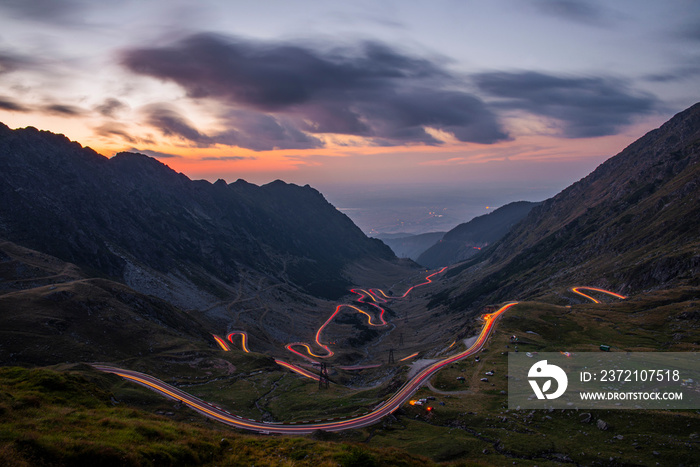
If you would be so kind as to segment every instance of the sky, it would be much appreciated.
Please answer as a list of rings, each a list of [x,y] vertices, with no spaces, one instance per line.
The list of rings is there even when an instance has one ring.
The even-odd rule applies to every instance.
[[[234,181],[241,178],[260,185],[277,179],[318,188],[334,205],[355,213],[392,199],[425,209],[454,209],[468,197],[470,207],[446,217],[456,220],[485,212],[486,207],[520,199],[539,200],[552,196],[676,113],[700,101],[700,3],[695,0],[566,0],[298,1],[59,0],[0,0],[0,121],[12,128],[31,126],[60,133],[109,157],[123,150],[148,154],[194,179]],[[376,228],[356,218],[366,232]]]

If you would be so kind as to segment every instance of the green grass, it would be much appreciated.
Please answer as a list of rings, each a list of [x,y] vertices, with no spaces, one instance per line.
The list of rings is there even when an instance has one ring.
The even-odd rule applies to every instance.
[[[423,387],[414,398],[435,397],[429,403],[433,410],[407,405],[372,427],[335,434],[321,432],[308,437],[256,436],[215,423],[152,392],[117,377],[96,372],[85,366],[61,366],[50,369],[0,368],[0,465],[72,465],[84,463],[107,465],[431,465],[436,462],[452,465],[558,465],[562,463],[642,465],[692,465],[700,440],[700,414],[694,411],[591,411],[591,422],[581,421],[582,411],[516,411],[507,409],[507,352],[515,350],[508,337],[519,335],[518,351],[596,351],[602,342],[613,346],[613,351],[698,351],[700,339],[699,306],[700,289],[689,287],[652,293],[622,301],[605,298],[602,304],[584,303],[565,290],[555,291],[546,302],[524,302],[510,309],[501,319],[476,363],[474,357],[448,366],[431,379],[437,393]],[[278,421],[305,420],[356,414],[373,408],[387,391],[387,384],[363,392],[336,386],[320,391],[316,383],[270,365],[266,357],[229,351],[191,364],[189,354],[173,353],[163,372],[179,374],[176,382],[188,392],[240,414],[257,419],[271,417]],[[611,426],[603,432],[595,425],[600,418]],[[486,371],[494,371],[488,382],[480,382]],[[236,367],[233,372],[222,360]],[[133,365],[148,365],[135,359]]]
[[[51,465],[147,466],[156,465],[204,465],[309,466],[434,465],[424,457],[389,448],[378,449],[339,440],[334,442],[292,437],[257,436],[244,434],[217,424],[212,424],[185,408],[173,409],[171,401],[166,403],[181,418],[189,418],[192,422],[186,423],[112,402],[109,389],[117,378],[110,375],[96,374],[89,370],[61,372],[53,370],[6,367],[0,369],[0,464],[18,466]]]
[[[581,303],[566,307],[568,291],[558,291],[560,305],[535,302],[524,302],[510,309],[501,319],[477,363],[473,358],[449,366],[433,377],[431,383],[440,393],[434,393],[426,388],[421,389],[413,398],[435,397],[436,401],[430,401],[433,411],[428,413],[424,407],[404,405],[395,423],[375,427],[369,444],[373,446],[402,446],[410,452],[424,454],[436,460],[461,462],[465,459],[479,459],[487,465],[552,465],[573,462],[583,465],[602,464],[629,465],[695,465],[700,441],[700,414],[696,411],[647,411],[629,410],[591,411],[591,422],[583,423],[580,416],[587,411],[516,411],[507,409],[507,352],[516,350],[509,339],[512,334],[519,336],[518,351],[597,351],[601,342],[613,345],[613,351],[697,351],[700,347],[700,323],[698,317],[700,289],[687,287],[672,290],[660,291],[622,301],[612,299],[600,304]],[[595,426],[600,418],[611,427],[604,431]],[[490,370],[496,372],[492,377],[483,374]],[[481,377],[487,377],[489,382],[480,382]],[[463,384],[457,377],[466,378]]]
[[[327,389],[319,389],[317,382],[285,370],[279,370],[249,375],[231,375],[203,383],[181,388],[204,400],[215,403],[235,413],[258,420],[270,417],[276,421],[302,421],[311,419],[350,416],[368,411],[380,401],[382,387],[361,391],[333,384]]]

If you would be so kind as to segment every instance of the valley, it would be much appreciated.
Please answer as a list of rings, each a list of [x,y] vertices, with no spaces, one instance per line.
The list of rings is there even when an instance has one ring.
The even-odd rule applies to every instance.
[[[481,331],[472,339],[466,340],[456,347],[464,345],[467,349],[453,355],[418,364],[414,363],[409,371],[408,380],[393,394],[385,401],[379,403],[372,411],[360,416],[350,417],[346,416],[314,421],[266,421],[260,422],[232,414],[218,406],[203,401],[183,391],[149,375],[104,365],[93,365],[97,370],[112,373],[139,384],[189,407],[205,416],[234,427],[265,434],[273,433],[282,434],[307,434],[319,430],[333,432],[360,428],[374,424],[397,410],[422,386],[428,385],[431,391],[443,394],[449,394],[437,390],[428,382],[438,371],[449,365],[463,360],[480,352],[488,339],[498,318],[519,302],[511,302],[502,306],[494,312],[482,315],[479,320],[484,322]],[[316,344],[327,352],[326,355],[316,355],[307,344],[295,343],[286,345],[287,350],[312,363],[315,371],[320,367],[319,362],[293,349],[292,346],[303,346],[311,357],[328,358],[334,355],[333,351],[320,341],[322,331],[333,319],[343,307],[349,307],[366,316],[370,325],[387,327],[388,323],[383,318],[384,309],[377,305],[371,304],[380,311],[381,324],[372,324],[372,317],[360,309],[350,305],[339,305],[331,316],[316,332]],[[319,382],[319,390],[331,382],[325,373],[325,362],[319,374],[277,359],[276,363],[302,376]],[[611,296],[624,300],[625,296],[598,288],[579,286],[570,290],[598,305],[602,302],[580,290]],[[358,293],[353,288],[352,292],[360,295],[358,302],[363,303],[365,297],[370,298],[375,302],[385,302],[393,297],[380,290]],[[397,295],[397,299],[405,299],[414,288],[432,283],[431,278],[443,272],[444,268],[427,276],[425,282],[411,287],[402,295]],[[250,352],[246,344],[247,334],[243,331],[237,331],[229,334],[226,338],[233,343],[232,336],[240,333],[242,350],[246,353]],[[220,337],[213,335],[225,353],[232,350]],[[352,369],[373,369],[383,365],[358,366]],[[417,356],[418,352],[397,361],[400,363]],[[439,353],[449,352],[456,342]],[[379,298],[377,292],[386,298]]]

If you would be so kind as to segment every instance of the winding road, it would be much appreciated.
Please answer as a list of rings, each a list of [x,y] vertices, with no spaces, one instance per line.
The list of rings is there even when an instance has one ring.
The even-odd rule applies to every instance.
[[[405,298],[414,288],[432,283],[432,277],[445,271],[448,267],[444,267],[438,271],[427,276],[425,282],[410,287],[403,295],[395,297],[386,294],[380,289],[376,289],[384,298],[380,297],[378,293],[371,289],[367,291],[363,289],[351,289],[351,292],[360,296],[357,301],[377,308],[379,312],[379,323],[373,322],[373,318],[370,314],[355,306],[347,304],[338,305],[333,313],[320,327],[317,331],[315,337],[315,342],[320,348],[324,349],[325,354],[316,354],[307,343],[299,342],[290,343],[286,345],[286,349],[295,354],[315,364],[319,363],[311,357],[322,358],[327,358],[334,355],[333,351],[325,344],[321,343],[321,335],[324,330],[333,320],[343,308],[351,308],[367,317],[367,321],[370,326],[379,327],[388,325],[384,318],[385,309],[376,304],[377,300],[386,303],[390,298],[392,300]],[[306,349],[308,356],[294,349],[294,347],[302,347]],[[373,303],[366,302],[365,298],[371,299]]]
[[[261,433],[294,434],[310,433],[317,430],[332,431],[339,431],[372,425],[401,406],[431,377],[442,368],[477,353],[483,346],[493,329],[497,318],[518,302],[509,302],[495,312],[483,316],[484,325],[478,338],[470,348],[455,355],[429,365],[404,384],[392,397],[381,403],[370,412],[357,417],[309,421],[305,422],[271,423],[252,420],[232,414],[221,408],[201,400],[152,376],[137,372],[104,365],[92,365],[98,370],[115,374],[149,388],[169,398],[180,401],[196,411],[208,417],[231,426]],[[285,367],[285,362],[277,361]]]
[[[484,323],[480,333],[472,345],[466,350],[431,364],[421,370],[388,399],[380,403],[370,412],[357,416],[308,421],[283,423],[256,421],[239,416],[197,398],[150,375],[106,365],[96,364],[91,365],[101,371],[112,373],[144,386],[169,398],[180,401],[197,412],[220,422],[234,427],[265,434],[273,433],[280,434],[305,434],[320,430],[332,432],[365,427],[374,424],[400,407],[422,386],[428,383],[429,379],[442,368],[473,355],[481,350],[494,328],[498,317],[519,302],[508,302],[496,311],[482,316]],[[589,287],[573,287],[572,291],[587,298],[596,303],[601,303],[594,298],[581,292],[582,289],[605,293],[623,299],[627,297],[601,289]],[[278,364],[307,377],[319,380],[318,376],[304,369],[280,360],[275,360]],[[247,335],[241,331],[235,331],[228,334],[228,340],[232,342],[232,337],[238,334],[242,335],[242,347],[247,351],[246,341]],[[322,330],[338,312],[339,308],[346,305],[339,305],[335,312],[316,333],[317,343]],[[225,350],[229,350],[227,342],[215,335],[216,342]],[[364,292],[374,299],[375,294]],[[404,293],[403,298],[416,286]],[[379,292],[387,298],[394,298],[385,295],[381,290]],[[427,277],[429,283],[433,275]]]

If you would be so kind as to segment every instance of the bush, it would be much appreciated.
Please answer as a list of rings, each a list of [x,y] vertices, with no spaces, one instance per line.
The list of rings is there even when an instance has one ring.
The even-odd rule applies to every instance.
[[[374,455],[358,446],[351,446],[346,453],[341,454],[338,458],[338,460],[343,467],[374,467],[379,465]]]

